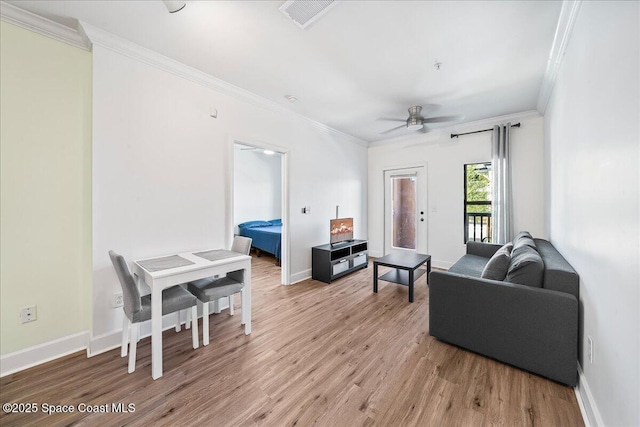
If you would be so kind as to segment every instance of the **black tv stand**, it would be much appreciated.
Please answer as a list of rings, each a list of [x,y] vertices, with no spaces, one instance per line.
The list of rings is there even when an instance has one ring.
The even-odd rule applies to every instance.
[[[330,243],[330,246],[334,249],[340,248],[346,246],[348,246],[356,240],[352,239],[351,240],[347,240],[335,243]]]
[[[367,253],[368,245],[368,241],[355,239],[348,241],[341,242],[334,244],[328,244],[312,247],[312,278],[330,284],[333,280],[368,266],[368,257]]]

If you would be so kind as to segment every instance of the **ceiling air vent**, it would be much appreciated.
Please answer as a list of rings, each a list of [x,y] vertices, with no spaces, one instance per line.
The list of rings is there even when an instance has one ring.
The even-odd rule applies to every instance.
[[[316,20],[334,6],[339,3],[339,0],[288,0],[278,9],[292,20],[300,28],[304,29]]]

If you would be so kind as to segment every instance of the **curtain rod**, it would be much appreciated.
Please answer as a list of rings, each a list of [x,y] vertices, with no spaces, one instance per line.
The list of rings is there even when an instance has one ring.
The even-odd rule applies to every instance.
[[[464,135],[479,133],[482,132],[491,131],[494,129],[490,128],[492,129],[487,129],[470,132],[457,134],[451,134],[451,139],[459,137],[459,136]],[[516,123],[516,124],[511,125],[511,127],[520,127],[521,125],[520,123]]]

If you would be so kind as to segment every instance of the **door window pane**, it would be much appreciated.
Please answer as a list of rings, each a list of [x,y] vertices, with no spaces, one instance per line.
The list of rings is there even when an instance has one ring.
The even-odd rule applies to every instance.
[[[411,249],[416,249],[416,208],[416,179],[413,175],[412,177],[394,177],[391,179],[392,199],[392,246],[396,248]]]

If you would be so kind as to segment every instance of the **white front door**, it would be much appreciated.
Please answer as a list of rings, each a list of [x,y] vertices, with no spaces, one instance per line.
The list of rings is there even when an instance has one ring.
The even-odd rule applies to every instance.
[[[426,167],[421,167],[384,170],[385,193],[385,255],[393,251],[406,251],[422,253],[426,253],[427,249],[426,180]]]

